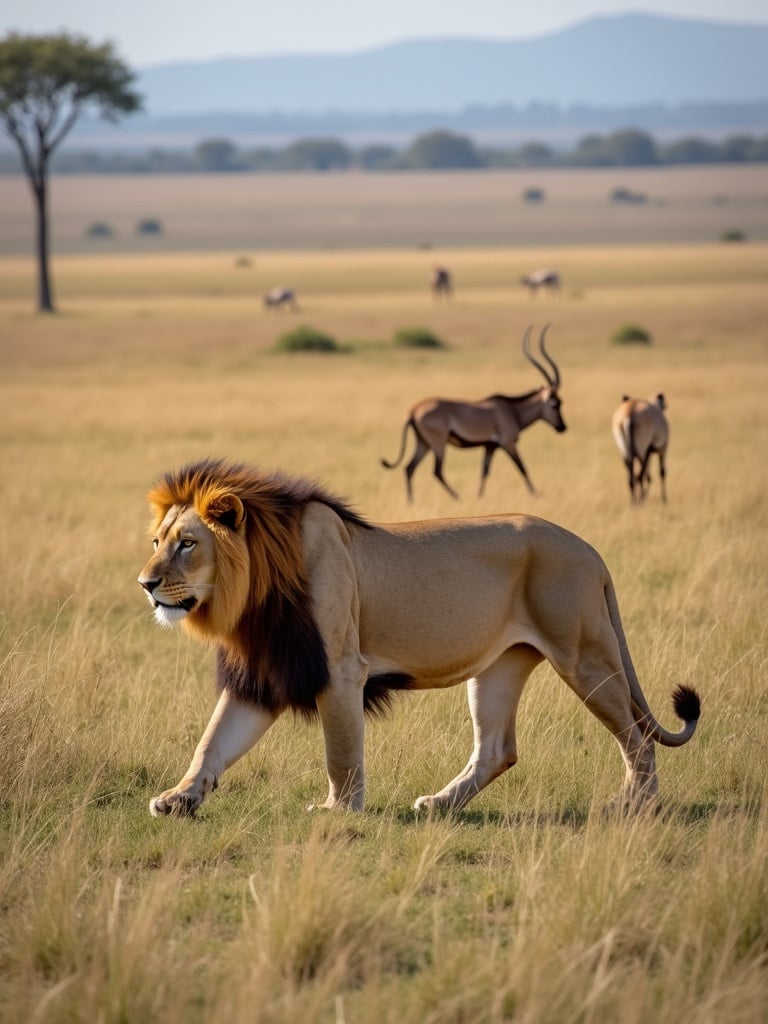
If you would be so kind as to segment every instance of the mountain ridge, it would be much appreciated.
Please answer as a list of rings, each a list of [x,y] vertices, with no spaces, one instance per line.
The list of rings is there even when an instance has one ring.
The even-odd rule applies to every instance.
[[[499,40],[473,37],[442,37],[407,39],[352,53],[223,57],[150,66],[137,71],[138,87],[146,97],[145,110],[152,116],[222,112],[239,113],[415,112],[426,109],[445,113],[477,105],[546,103],[626,106],[645,103],[750,102],[768,99],[768,74],[764,55],[768,50],[768,24],[689,19],[636,12],[588,19],[546,34]]]

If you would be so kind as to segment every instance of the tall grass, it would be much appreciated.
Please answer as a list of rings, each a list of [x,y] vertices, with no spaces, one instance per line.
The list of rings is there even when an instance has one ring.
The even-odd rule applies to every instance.
[[[279,324],[236,294],[184,305],[174,290],[191,258],[155,265],[144,286],[136,264],[135,298],[108,295],[88,262],[62,266],[63,316],[43,322],[24,312],[17,285],[0,301],[2,446],[0,565],[0,1020],[47,1022],[345,1021],[440,1022],[762,1021],[768,1001],[768,839],[766,727],[767,484],[765,251],[747,246],[736,254],[657,252],[673,279],[655,280],[648,253],[583,252],[587,291],[534,304],[485,280],[515,255],[464,254],[468,286],[450,309],[434,308],[421,277],[405,275],[391,256],[341,259],[316,260],[314,321],[338,337],[391,337],[396,326],[417,319],[451,341],[448,353],[361,346],[342,361],[270,352]],[[155,627],[134,579],[147,554],[145,490],[159,471],[209,453],[244,458],[318,478],[375,520],[524,510],[560,521],[598,546],[614,576],[627,634],[644,690],[661,721],[673,726],[670,695],[677,682],[695,685],[704,698],[700,731],[685,749],[658,751],[663,810],[656,818],[605,820],[600,810],[618,788],[623,770],[616,744],[547,667],[537,670],[522,700],[519,734],[520,763],[455,817],[418,819],[410,809],[416,796],[436,791],[463,766],[472,742],[462,689],[402,697],[389,717],[368,726],[368,808],[362,815],[306,813],[325,786],[321,731],[284,716],[255,750],[229,771],[194,821],[157,821],[147,814],[148,798],[178,780],[213,707],[212,652]],[[519,445],[541,496],[530,499],[514,467],[497,454],[484,499],[478,501],[479,453],[451,450],[445,472],[463,497],[452,503],[423,465],[415,477],[416,503],[408,507],[401,473],[381,470],[379,456],[393,456],[408,405],[429,393],[474,397],[500,390],[518,394],[537,383],[518,346],[523,326],[551,318],[550,346],[562,369],[566,435],[534,426]],[[630,509],[624,471],[607,425],[622,392],[651,395],[667,394],[671,427],[667,507],[660,503],[657,479],[643,508]],[[632,317],[648,324],[656,344],[641,351],[610,346],[610,329]],[[744,271],[730,281],[735,254]]]

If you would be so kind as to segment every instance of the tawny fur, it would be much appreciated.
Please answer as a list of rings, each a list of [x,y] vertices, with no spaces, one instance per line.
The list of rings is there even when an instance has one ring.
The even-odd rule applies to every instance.
[[[621,750],[626,770],[620,806],[636,809],[657,797],[654,743],[677,747],[691,739],[699,716],[699,698],[692,689],[677,687],[673,704],[685,727],[675,734],[663,728],[653,716],[632,664],[610,575],[598,554],[580,538],[549,522],[524,515],[372,525],[316,485],[221,462],[204,462],[165,476],[150,492],[156,549],[139,578],[163,624],[180,621],[199,636],[218,642],[219,702],[181,782],[151,801],[152,814],[193,813],[226,769],[250,749],[285,709],[319,715],[324,732],[329,792],[323,806],[362,809],[364,789],[364,711],[392,689],[442,688],[466,680],[476,743],[466,768],[438,793],[417,799],[416,807],[458,809],[517,760],[515,725],[518,704],[528,675],[545,658],[615,738]]]

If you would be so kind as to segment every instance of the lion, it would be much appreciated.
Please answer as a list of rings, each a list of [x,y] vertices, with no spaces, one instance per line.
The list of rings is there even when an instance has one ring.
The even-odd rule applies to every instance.
[[[622,627],[614,587],[604,562],[588,543],[556,524],[524,514],[382,524],[370,522],[315,483],[220,460],[205,460],[166,474],[149,490],[154,552],[138,578],[161,626],[180,624],[193,635],[217,645],[218,702],[182,780],[150,801],[151,815],[194,814],[230,766],[250,750],[287,708],[309,719],[319,717],[324,735],[328,796],[319,807],[361,810],[364,804],[364,714],[385,710],[395,691],[450,687],[466,680],[475,743],[466,767],[436,794],[417,797],[415,809],[458,810],[517,761],[516,715],[523,688],[531,672],[545,659],[615,738],[625,762],[625,776],[617,801],[621,810],[639,810],[659,800],[654,743],[676,748],[690,741],[701,714],[696,690],[679,685],[673,694],[673,708],[684,724],[681,732],[669,732],[656,721],[641,690]]]

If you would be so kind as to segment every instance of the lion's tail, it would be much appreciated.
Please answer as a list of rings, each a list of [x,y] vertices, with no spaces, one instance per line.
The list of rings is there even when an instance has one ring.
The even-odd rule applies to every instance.
[[[410,427],[414,426],[412,417],[409,417],[404,424],[402,430],[400,451],[395,461],[390,462],[381,457],[380,463],[383,467],[389,469],[395,469],[400,463],[405,453],[406,445],[407,432]]]
[[[670,732],[662,727],[655,718],[642,691],[631,657],[622,624],[615,592],[612,582],[608,579],[605,589],[605,595],[610,619],[619,643],[623,667],[629,683],[632,705],[636,721],[654,741],[668,747],[679,747],[688,742],[696,730],[700,714],[700,698],[694,689],[684,685],[678,685],[673,694],[673,706],[676,714],[685,723],[683,729],[677,733]]]

